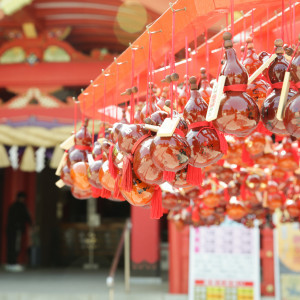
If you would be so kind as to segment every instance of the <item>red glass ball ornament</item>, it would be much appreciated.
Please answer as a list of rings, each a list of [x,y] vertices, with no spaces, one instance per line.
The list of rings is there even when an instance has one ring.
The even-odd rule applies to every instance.
[[[247,213],[247,209],[242,205],[238,203],[229,203],[226,208],[226,212],[229,218],[233,220],[240,220],[244,217],[245,217]]]
[[[99,171],[99,181],[103,187],[113,193],[114,192],[115,184],[115,180],[109,171],[109,162],[107,161],[103,163]]]
[[[89,183],[87,174],[88,164],[84,162],[77,162],[72,166],[70,170],[70,174],[72,179],[73,185],[77,188],[83,190],[90,190],[90,183]]]
[[[249,153],[249,154],[254,156],[260,154],[264,152],[265,144],[265,137],[262,133],[256,132],[246,138],[245,143],[246,149]]]
[[[155,137],[149,137],[149,138],[142,142],[137,148],[134,154],[133,163],[133,168],[134,172],[139,179],[144,182],[148,184],[159,184],[163,183],[163,172],[159,169],[156,167],[151,158],[150,149],[151,144],[154,138]]]
[[[120,191],[123,196],[131,205],[138,206],[142,206],[149,205],[153,196],[154,192],[155,191],[154,186],[152,186],[143,182],[135,176],[133,176],[133,180],[132,189],[129,191],[124,190],[120,185]]]

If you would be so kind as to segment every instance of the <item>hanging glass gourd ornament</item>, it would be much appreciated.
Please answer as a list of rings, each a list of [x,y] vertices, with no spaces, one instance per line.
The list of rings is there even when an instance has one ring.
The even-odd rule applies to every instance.
[[[223,34],[224,46],[226,51],[225,56],[226,58],[225,63],[220,74],[226,76],[224,91],[225,95],[222,97],[217,117],[217,119],[213,121],[214,126],[219,130],[225,133],[234,135],[240,137],[245,137],[254,131],[258,124],[260,116],[258,105],[255,102],[246,92],[247,88],[248,77],[247,72],[238,60],[236,56],[236,53],[233,47],[232,36],[228,31]]]
[[[291,74],[291,79],[295,86],[299,90],[297,94],[290,98],[285,108],[283,116],[283,121],[285,126],[288,133],[296,138],[300,138],[300,92],[299,94],[300,86],[300,51],[299,47],[300,39],[299,35],[299,42],[296,48],[295,55],[290,64],[289,70]]]
[[[287,69],[289,64],[285,57],[284,58],[283,42],[280,38],[274,41],[275,48],[276,46],[275,52],[277,56],[274,61],[270,65],[268,71],[268,75],[271,86],[272,92],[268,95],[263,104],[261,111],[261,117],[262,121],[267,129],[273,133],[277,135],[288,135],[288,132],[282,120],[278,120],[276,116],[284,78]],[[287,102],[296,93],[290,89],[288,95]]]

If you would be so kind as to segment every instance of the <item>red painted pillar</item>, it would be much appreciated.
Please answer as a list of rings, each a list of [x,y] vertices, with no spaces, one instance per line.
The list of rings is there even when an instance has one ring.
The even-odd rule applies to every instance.
[[[1,240],[2,250],[1,263],[6,263],[6,228],[8,211],[9,207],[15,200],[17,193],[23,190],[27,195],[26,205],[33,220],[35,215],[35,206],[36,184],[36,173],[34,172],[26,173],[19,170],[14,170],[11,168],[7,168],[5,172],[5,181],[3,194],[4,198],[2,210],[1,214],[2,216],[2,234]],[[20,255],[20,262],[22,263],[26,262],[27,257],[26,252],[29,242],[28,233],[26,233],[25,238],[24,246]]]
[[[131,256],[132,276],[159,276],[160,252],[160,227],[159,220],[154,220],[150,218],[150,209],[139,207],[131,206],[131,220],[132,224],[131,241]]]
[[[273,230],[269,228],[265,228],[261,230],[261,265],[262,271],[261,290],[261,294],[264,296],[274,296],[275,287],[274,282],[274,253],[273,234]]]
[[[169,221],[169,276],[169,292],[175,294],[188,294],[188,286],[189,264],[189,226],[184,226],[184,228],[179,231],[173,221]]]

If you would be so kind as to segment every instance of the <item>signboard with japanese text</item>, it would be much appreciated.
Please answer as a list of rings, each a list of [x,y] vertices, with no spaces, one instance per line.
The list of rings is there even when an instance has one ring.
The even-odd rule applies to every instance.
[[[189,282],[189,300],[256,300],[260,299],[260,265],[259,228],[254,228],[250,229],[233,221],[227,220],[219,226],[203,227],[196,228],[190,227],[190,259]]]

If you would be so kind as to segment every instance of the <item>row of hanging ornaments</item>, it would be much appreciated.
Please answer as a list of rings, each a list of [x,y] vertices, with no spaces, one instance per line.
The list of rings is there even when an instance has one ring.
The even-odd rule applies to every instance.
[[[222,61],[222,69],[212,87],[206,76],[205,69],[201,69],[200,88],[196,76],[188,79],[190,90],[186,88],[187,82],[183,83],[182,89],[170,89],[170,102],[167,87],[159,89],[153,83],[149,84],[149,101],[135,112],[134,123],[129,125],[125,117],[109,129],[109,137],[102,136],[93,144],[93,135],[87,132],[87,121],[71,140],[71,146],[68,141],[63,146],[67,149],[57,172],[61,179],[57,182],[57,186],[70,185],[73,196],[79,199],[86,199],[92,197],[101,197],[116,201],[127,201],[132,205],[150,208],[152,217],[157,219],[170,210],[169,218],[175,220],[178,225],[191,224],[196,226],[220,224],[226,216],[251,227],[255,219],[265,224],[276,209],[282,209],[282,221],[300,221],[300,179],[299,156],[300,120],[300,96],[298,90],[300,86],[300,51],[297,46],[286,47],[281,39],[276,39],[273,55],[265,52],[256,55],[251,37],[247,39],[247,48],[240,61],[237,57],[229,31],[223,34],[225,52]],[[172,84],[180,78],[177,73],[165,77],[163,82]],[[154,94],[154,89],[162,91],[160,95]],[[184,110],[179,114],[180,106]],[[177,98],[176,106],[173,98]]]

